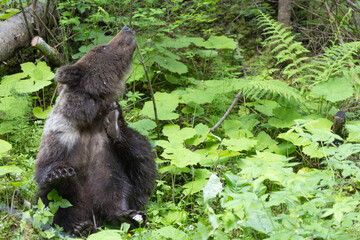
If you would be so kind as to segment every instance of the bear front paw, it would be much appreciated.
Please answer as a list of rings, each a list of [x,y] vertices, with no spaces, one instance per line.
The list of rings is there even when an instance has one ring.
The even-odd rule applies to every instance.
[[[120,133],[120,125],[118,120],[120,115],[120,111],[119,113],[118,109],[114,109],[106,116],[105,121],[105,128],[108,135],[115,141],[119,141],[120,139],[121,134]]]
[[[123,222],[127,222],[131,224],[134,228],[143,227],[145,224],[146,218],[147,218],[145,213],[141,211],[137,210],[121,210],[123,211],[118,211],[116,215],[117,215],[118,221]]]
[[[52,184],[56,183],[62,180],[76,175],[76,174],[75,170],[71,167],[59,167],[49,172],[46,177],[45,180],[46,183],[51,185]]]
[[[89,221],[85,221],[74,225],[73,228],[73,234],[76,236],[81,237],[85,237],[87,236],[94,231],[94,227],[92,223]]]

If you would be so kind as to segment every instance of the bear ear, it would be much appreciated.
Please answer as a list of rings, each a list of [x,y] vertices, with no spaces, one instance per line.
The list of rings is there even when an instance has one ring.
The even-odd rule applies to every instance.
[[[84,75],[82,71],[78,66],[74,65],[70,65],[66,66],[63,66],[58,69],[55,74],[55,80],[59,82],[59,83],[66,84],[72,86],[76,86],[80,81],[83,76]]]

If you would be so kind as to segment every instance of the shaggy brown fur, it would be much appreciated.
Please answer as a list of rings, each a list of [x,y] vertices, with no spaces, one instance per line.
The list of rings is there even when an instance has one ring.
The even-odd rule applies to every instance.
[[[75,64],[59,68],[54,79],[60,83],[58,99],[46,122],[36,164],[36,180],[39,186],[38,196],[48,205],[47,195],[52,189],[56,189],[60,196],[70,201],[73,206],[65,209],[60,208],[55,215],[54,222],[64,228],[65,231],[71,231],[79,236],[95,230],[94,226],[100,226],[105,219],[116,224],[127,221],[137,225],[137,219],[144,220],[146,215],[138,209],[146,204],[154,186],[156,173],[154,155],[151,151],[151,146],[143,136],[126,126],[120,106],[114,102],[119,96],[123,89],[124,84],[122,80],[132,61],[132,56],[136,46],[135,37],[129,28],[124,27],[122,31],[112,40],[108,44],[95,46]]]

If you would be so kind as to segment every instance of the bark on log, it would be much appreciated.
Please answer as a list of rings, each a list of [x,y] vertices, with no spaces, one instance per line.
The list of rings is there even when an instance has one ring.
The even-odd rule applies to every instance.
[[[18,48],[26,47],[30,46],[31,37],[26,25],[23,13],[19,13],[11,17],[0,24],[0,62],[4,61],[13,55]],[[31,27],[33,28],[34,22],[34,14],[32,14],[32,4],[24,9],[25,15]],[[38,2],[37,11],[38,16],[43,16],[44,8],[45,10],[46,3]]]

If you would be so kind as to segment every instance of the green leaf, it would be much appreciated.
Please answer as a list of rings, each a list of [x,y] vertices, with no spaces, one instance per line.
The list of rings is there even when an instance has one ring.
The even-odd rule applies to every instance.
[[[21,116],[25,115],[27,113],[29,104],[29,100],[27,98],[23,97],[16,97],[8,96],[10,97],[6,97],[0,98],[0,111],[2,111],[7,115],[2,118],[9,119],[14,119]]]
[[[141,134],[146,136],[149,135],[149,131],[155,128],[156,128],[156,123],[153,121],[149,119],[142,119],[136,122],[131,122],[129,123],[129,127],[133,128]]]
[[[0,176],[2,176],[9,173],[19,174],[24,171],[20,168],[16,166],[12,165],[7,165],[3,166],[0,166]],[[2,139],[1,141],[3,141]]]
[[[256,149],[257,151],[261,151],[267,148],[271,151],[274,152],[278,151],[278,147],[277,146],[278,142],[277,142],[270,137],[266,132],[262,131],[255,137],[255,140],[257,140]]]
[[[185,233],[171,226],[167,226],[169,227],[164,227],[159,229],[155,231],[158,235],[159,234],[165,239],[169,238],[175,240],[180,240],[187,239],[188,237]]]
[[[306,146],[312,143],[311,142],[309,139],[299,136],[300,135],[296,133],[291,131],[287,131],[289,132],[279,134],[278,137],[279,138],[281,138],[290,142],[297,146]]]
[[[214,50],[205,50],[197,49],[196,52],[198,55],[204,58],[214,58],[218,56],[218,52]]]
[[[354,90],[352,84],[348,81],[343,78],[332,78],[328,80],[328,81],[320,83],[314,87],[313,88],[312,93],[318,94],[319,95],[324,96],[325,99],[331,102],[336,102],[344,100],[352,96],[354,92]]]
[[[175,119],[179,117],[179,114],[173,112],[178,106],[179,102],[180,102],[177,95],[175,94],[171,94],[159,92],[156,92],[154,95],[157,109],[158,119],[161,120],[170,120]],[[149,101],[144,104],[143,110],[142,108],[141,113],[151,118],[151,119],[155,119],[155,117],[153,105],[152,101]]]
[[[162,67],[170,71],[175,73],[182,74],[188,72],[187,66],[184,64],[174,59],[169,57],[165,57],[158,55],[153,57],[153,60],[159,64]]]
[[[295,120],[301,118],[301,115],[294,109],[290,108],[286,108],[280,107],[282,108],[277,108],[273,110],[275,117],[269,119],[268,123],[272,126],[278,128],[287,128],[293,126],[295,123],[294,119]]]
[[[5,140],[1,140],[0,138],[0,154],[4,153],[12,149],[12,145],[6,141]]]
[[[321,148],[317,142],[312,142],[311,144],[304,147],[303,149],[303,153],[304,153],[312,158],[321,158],[326,156],[325,152],[322,147]]]
[[[219,177],[218,177],[214,174],[212,174],[209,179],[206,185],[203,189],[203,194],[204,192],[203,198],[204,196],[204,201],[207,201],[212,198],[215,198],[217,194],[221,192],[223,188]]]
[[[214,48],[217,49],[236,49],[236,42],[232,39],[225,36],[216,36],[212,35],[207,41],[201,40],[199,39],[193,40],[193,43],[198,46],[203,47],[210,49]]]
[[[360,121],[352,121],[348,123],[345,126],[349,133],[347,140],[351,142],[351,141],[360,142]]]
[[[196,125],[194,129],[196,131],[196,135],[190,139],[186,140],[186,143],[190,145],[195,145],[195,146],[203,142],[207,138],[207,134],[209,133],[210,128],[207,126],[201,123],[197,125]]]
[[[87,239],[90,240],[105,240],[103,239],[110,240],[119,240],[123,239],[122,236],[122,232],[119,230],[103,230],[93,234],[89,235]]]
[[[201,191],[205,186],[208,182],[206,179],[199,179],[201,180],[197,180],[189,182],[183,185],[182,188],[184,189],[183,194],[187,196],[187,195],[196,193]]]
[[[246,150],[244,151],[246,151],[253,147],[255,147],[257,143],[257,140],[254,140],[246,138],[240,138],[236,139],[224,139],[222,142],[223,145],[227,146],[228,149],[234,151],[238,151],[238,152]]]
[[[256,108],[254,109],[268,116],[274,116],[273,111],[275,109],[281,106],[277,103],[277,102],[269,100],[260,100],[259,102],[258,100],[254,106]]]
[[[184,140],[191,138],[197,133],[195,129],[191,128],[184,128],[180,130],[180,128],[178,125],[172,124],[168,124],[170,125],[165,125],[162,132],[163,132],[164,135],[167,136],[170,142],[179,142],[181,145]]]
[[[38,107],[33,108],[33,113],[37,118],[42,119],[46,119],[49,113],[51,112],[52,108],[51,106],[48,108],[44,111],[43,112],[42,108]]]

